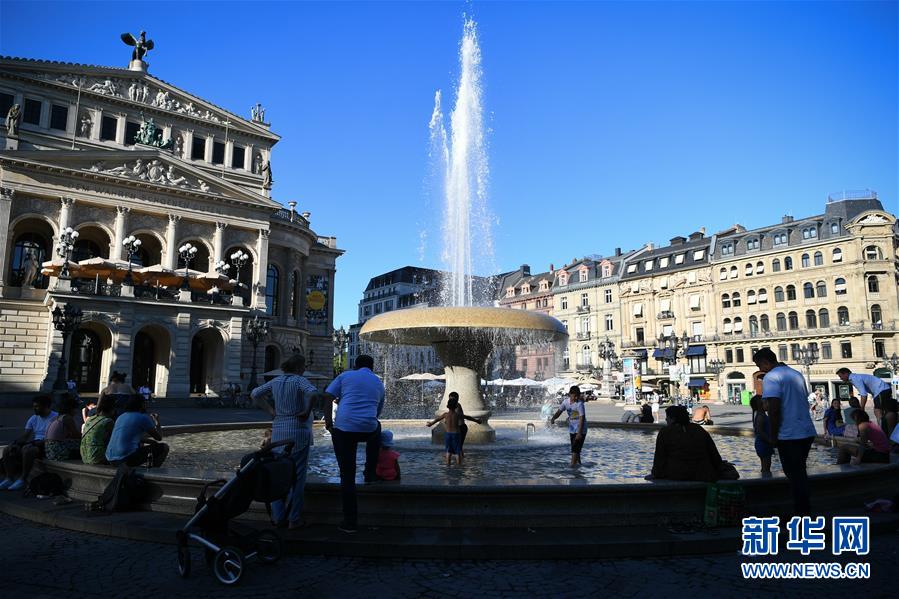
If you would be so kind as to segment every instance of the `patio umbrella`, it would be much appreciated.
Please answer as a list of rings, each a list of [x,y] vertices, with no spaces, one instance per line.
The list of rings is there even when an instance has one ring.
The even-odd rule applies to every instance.
[[[519,386],[523,387],[528,386],[538,386],[542,383],[528,378],[520,377],[515,379],[509,380],[505,382],[505,386]]]
[[[425,372],[423,373],[416,373],[405,376],[400,378],[399,380],[414,381],[424,381],[445,380],[445,375],[438,375],[431,373]]]

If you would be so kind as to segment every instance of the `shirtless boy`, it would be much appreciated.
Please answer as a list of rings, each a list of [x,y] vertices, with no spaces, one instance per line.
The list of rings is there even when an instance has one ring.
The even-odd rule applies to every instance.
[[[463,457],[461,450],[460,427],[460,423],[462,420],[462,412],[459,408],[459,397],[457,392],[451,392],[447,402],[447,411],[427,423],[428,428],[432,426],[438,422],[443,421],[445,429],[445,448],[446,466],[451,465],[451,459],[454,454],[457,460],[458,465],[462,465]]]

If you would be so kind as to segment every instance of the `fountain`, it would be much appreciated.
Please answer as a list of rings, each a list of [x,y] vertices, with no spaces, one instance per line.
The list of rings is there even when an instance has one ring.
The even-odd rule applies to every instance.
[[[446,389],[438,411],[445,407],[450,392],[457,392],[466,415],[480,418],[483,423],[470,425],[467,440],[471,443],[487,443],[495,441],[495,432],[488,423],[490,412],[486,409],[479,386],[480,374],[493,347],[562,341],[568,337],[564,326],[554,318],[540,313],[475,305],[472,281],[472,224],[485,224],[483,218],[488,168],[484,138],[480,54],[475,23],[469,19],[465,21],[460,50],[461,73],[457,88],[455,105],[450,118],[450,136],[444,126],[440,91],[435,94],[435,105],[430,124],[432,151],[442,166],[445,203],[444,224],[444,257],[450,274],[444,285],[444,307],[409,309],[381,314],[366,322],[359,336],[369,342],[406,345],[432,345],[445,367]],[[444,431],[441,425],[434,429],[434,440],[438,442]],[[489,239],[489,234],[479,233],[479,240]]]

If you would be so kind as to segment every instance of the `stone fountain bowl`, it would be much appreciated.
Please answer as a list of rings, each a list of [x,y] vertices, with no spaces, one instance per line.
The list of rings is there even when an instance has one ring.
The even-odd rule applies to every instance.
[[[394,311],[376,316],[365,323],[360,332],[360,336],[367,341],[378,343],[410,345],[427,345],[470,340],[474,338],[488,341],[493,345],[512,345],[555,342],[566,339],[568,335],[563,324],[551,316],[531,311],[491,307],[429,307]]]

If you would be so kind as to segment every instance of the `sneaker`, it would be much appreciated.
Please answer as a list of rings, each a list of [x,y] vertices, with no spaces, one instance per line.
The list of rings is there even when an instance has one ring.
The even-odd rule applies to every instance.
[[[0,482],[0,490],[4,490],[8,488],[14,481],[14,479],[6,478],[1,481]]]
[[[355,534],[358,530],[356,525],[349,525],[345,523],[341,523],[338,527],[338,531],[349,534]]]
[[[9,486],[6,490],[13,491],[17,491],[25,488],[26,484],[24,479],[18,479]]]

